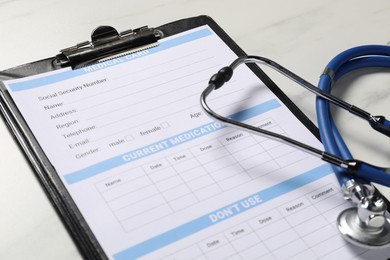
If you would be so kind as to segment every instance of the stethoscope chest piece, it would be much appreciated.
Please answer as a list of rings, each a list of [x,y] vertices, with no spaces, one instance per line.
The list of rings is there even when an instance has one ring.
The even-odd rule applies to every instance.
[[[363,222],[359,218],[357,212],[357,208],[349,208],[341,213],[338,218],[338,225],[339,231],[343,234],[345,239],[353,244],[368,248],[382,248],[390,246],[390,224],[386,218],[384,218],[384,223],[380,220],[373,220],[378,225],[383,224],[380,228],[370,228]]]
[[[337,220],[339,231],[343,234],[345,239],[351,243],[366,248],[384,248],[390,246],[390,224],[389,219],[385,217],[386,207],[386,203],[380,198],[374,196],[372,186],[364,184],[365,185],[356,185],[353,189],[351,200],[357,204],[357,207],[349,208],[340,213]]]

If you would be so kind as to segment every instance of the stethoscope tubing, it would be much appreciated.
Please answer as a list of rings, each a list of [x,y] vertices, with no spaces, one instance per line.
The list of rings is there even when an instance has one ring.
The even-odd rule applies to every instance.
[[[318,84],[318,88],[325,92],[330,94],[336,81],[346,74],[359,69],[373,67],[390,68],[390,46],[372,45],[366,45],[352,48],[341,53],[331,60],[324,71],[329,73],[325,73],[321,75],[320,80]],[[326,152],[333,154],[347,160],[352,159],[353,157],[342,137],[333,119],[330,109],[330,102],[318,96],[316,100],[316,105],[318,125],[322,142]],[[390,182],[390,177],[387,173],[386,169],[373,166],[368,164],[361,165],[361,170],[356,173],[357,177],[369,182],[371,181],[389,186]],[[340,167],[332,166],[341,185],[351,179],[351,175]],[[390,127],[390,122],[386,119],[383,123],[385,126]]]
[[[343,75],[359,68],[368,67],[389,67],[390,59],[385,56],[366,56],[375,53],[381,53],[390,54],[390,47],[384,46],[380,46],[373,51],[370,46],[364,46],[363,48],[359,47],[348,50],[333,59],[325,70],[320,79],[321,87],[316,87],[272,60],[263,57],[255,56],[242,56],[238,58],[229,66],[223,68],[210,79],[208,87],[201,93],[201,103],[205,112],[210,116],[224,124],[232,126],[257,134],[263,135],[290,145],[310,153],[333,165],[340,184],[341,185],[354,178],[362,179],[366,182],[376,182],[390,187],[390,172],[389,168],[383,168],[371,165],[353,158],[338,130],[334,122],[329,109],[330,102],[340,107],[369,122],[374,129],[390,137],[390,122],[386,120],[383,116],[375,116],[332,95],[331,94],[332,84]],[[214,112],[208,105],[205,98],[214,90],[218,89],[231,79],[234,70],[240,65],[246,63],[259,63],[272,68],[294,81],[319,97],[316,105],[322,142],[326,143],[325,152],[284,136],[251,126],[246,124],[220,115]]]

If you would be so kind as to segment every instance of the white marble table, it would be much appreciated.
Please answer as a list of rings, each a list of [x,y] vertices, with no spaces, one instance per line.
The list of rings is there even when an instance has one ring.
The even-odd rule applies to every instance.
[[[259,55],[274,59],[297,73],[307,80],[315,84],[326,63],[336,54],[350,47],[365,44],[388,44],[390,40],[390,2],[386,0],[341,0],[315,1],[305,0],[283,1],[250,0],[238,1],[229,0],[223,1],[212,0],[206,1],[172,0],[150,1],[77,1],[41,0],[37,1],[17,0],[0,0],[0,70],[54,55],[61,49],[89,39],[90,32],[99,25],[111,25],[116,27],[119,31],[144,25],[157,26],[174,20],[203,14],[207,14],[214,18],[247,53]],[[0,123],[0,259],[77,259],[81,257],[72,241],[4,123]],[[386,71],[373,71],[370,75],[363,73],[357,77],[347,77],[342,80],[336,93],[343,98],[368,110],[374,114],[383,114],[390,118],[390,74]],[[389,165],[390,157],[390,144],[389,139],[373,133],[367,124],[345,112],[336,111],[336,120],[343,123],[341,129],[356,158],[363,158],[380,165]],[[276,80],[295,103],[315,122],[314,97],[297,86],[285,86],[286,80]]]

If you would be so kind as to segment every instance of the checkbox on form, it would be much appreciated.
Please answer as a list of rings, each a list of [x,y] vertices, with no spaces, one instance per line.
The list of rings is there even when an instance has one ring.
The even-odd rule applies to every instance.
[[[125,138],[125,140],[129,142],[129,141],[133,141],[134,139],[135,138],[131,135],[127,135],[123,138]]]
[[[170,127],[170,126],[168,122],[163,122],[159,125],[164,129]]]

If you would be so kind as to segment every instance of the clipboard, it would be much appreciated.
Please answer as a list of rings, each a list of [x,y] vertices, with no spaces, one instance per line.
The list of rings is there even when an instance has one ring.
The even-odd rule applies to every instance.
[[[47,195],[64,223],[83,256],[88,259],[104,259],[108,258],[97,239],[62,182],[58,176],[55,169],[45,154],[8,92],[3,83],[6,80],[21,78],[42,73],[58,70],[65,67],[77,68],[98,62],[100,60],[117,55],[123,55],[123,52],[136,52],[142,49],[151,47],[160,40],[200,26],[207,25],[238,55],[245,55],[244,51],[230,38],[216,22],[209,17],[204,15],[181,20],[153,28],[144,27],[119,33],[113,28],[109,26],[101,26],[92,33],[91,40],[63,50],[58,55],[38,61],[22,65],[0,72],[0,108],[3,119],[13,134],[16,141],[27,158],[33,170],[36,174]],[[315,126],[257,66],[248,65],[250,68],[267,86],[318,139],[318,132]]]

